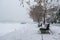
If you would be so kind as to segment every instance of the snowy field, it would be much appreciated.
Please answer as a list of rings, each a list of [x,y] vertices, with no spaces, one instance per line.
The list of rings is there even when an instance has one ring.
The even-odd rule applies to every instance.
[[[38,29],[37,24],[35,24],[31,23],[33,24],[29,23],[24,24],[16,23],[0,23],[0,40],[42,40],[42,36],[43,38],[43,40],[60,40],[60,24],[51,24],[50,29],[51,29],[51,33],[49,34],[40,34],[39,31],[39,27]]]

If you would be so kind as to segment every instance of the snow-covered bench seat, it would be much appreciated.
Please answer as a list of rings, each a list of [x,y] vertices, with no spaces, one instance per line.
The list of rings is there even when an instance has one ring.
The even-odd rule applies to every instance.
[[[40,33],[49,33],[49,30],[50,24],[46,24],[45,27],[47,28],[42,28],[38,29],[42,32]]]

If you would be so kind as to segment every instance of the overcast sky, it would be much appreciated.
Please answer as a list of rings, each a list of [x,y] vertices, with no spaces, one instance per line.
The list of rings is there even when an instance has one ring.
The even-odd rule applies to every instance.
[[[11,21],[17,21],[22,22],[24,21],[27,22],[32,20],[30,19],[28,13],[26,12],[29,12],[25,9],[19,6],[21,5],[18,3],[20,3],[19,0],[0,0],[0,22]]]

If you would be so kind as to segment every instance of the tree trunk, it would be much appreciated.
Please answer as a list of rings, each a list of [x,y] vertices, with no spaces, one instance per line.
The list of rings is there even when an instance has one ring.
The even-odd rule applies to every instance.
[[[45,24],[45,12],[44,15],[44,19],[43,24]],[[46,13],[46,10],[45,11]]]
[[[38,27],[40,27],[40,21],[38,17]]]

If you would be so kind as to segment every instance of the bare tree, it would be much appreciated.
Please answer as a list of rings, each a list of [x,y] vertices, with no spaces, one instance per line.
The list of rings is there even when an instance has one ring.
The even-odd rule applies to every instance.
[[[40,5],[41,6],[36,6],[30,10],[30,14],[29,12],[31,19],[32,17],[33,21],[40,23],[41,20],[42,22],[42,18],[44,14],[43,12],[44,10],[42,6]]]
[[[30,6],[31,5],[31,0],[25,1],[25,0],[20,0],[20,4],[23,5],[24,8],[24,1],[31,7],[33,7],[32,9],[30,8],[31,10],[29,10],[31,12],[29,13],[31,17],[33,20],[39,23],[42,20],[42,16],[44,18],[44,21],[43,21],[45,25],[45,21],[46,21],[46,16],[48,13],[51,13],[54,12],[55,9],[54,7],[55,7],[54,5],[56,4],[52,4],[52,5],[50,5],[52,1],[53,2],[54,0],[34,0],[34,2],[36,2],[37,3],[37,5]],[[56,1],[58,4],[59,0],[56,0]],[[38,5],[38,6],[37,6]],[[34,7],[33,6],[34,6]],[[52,7],[53,7],[53,8]]]

